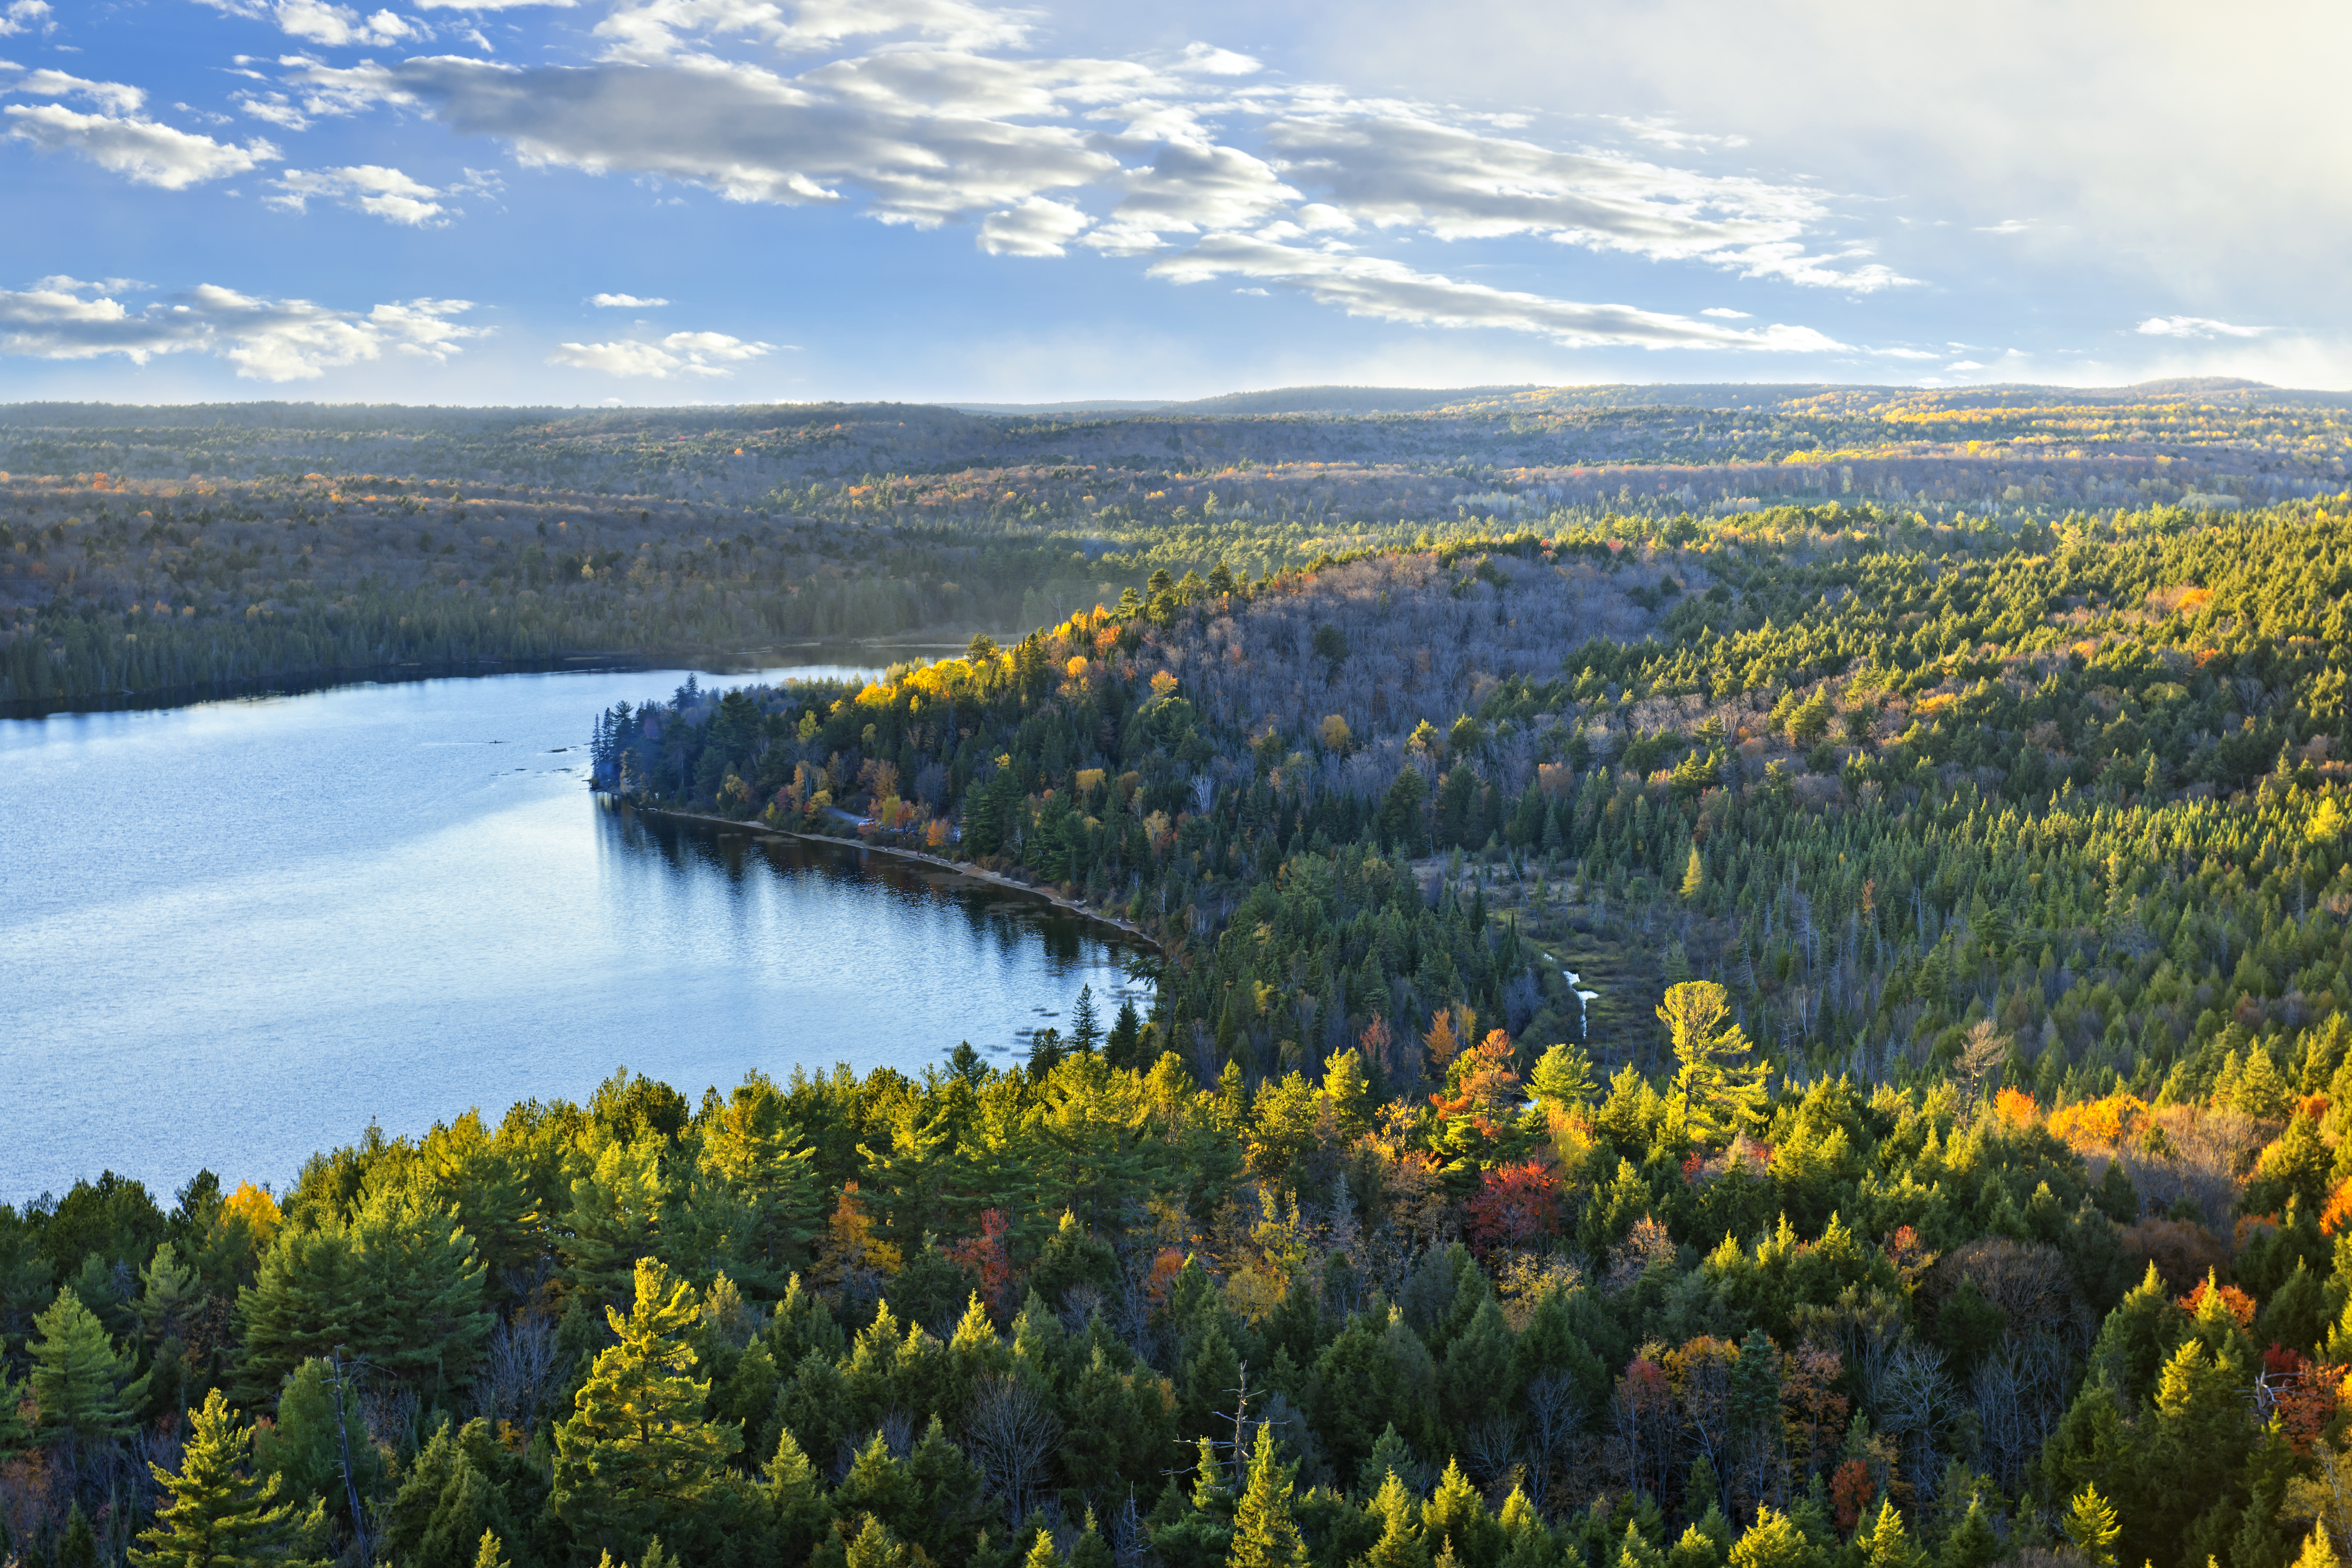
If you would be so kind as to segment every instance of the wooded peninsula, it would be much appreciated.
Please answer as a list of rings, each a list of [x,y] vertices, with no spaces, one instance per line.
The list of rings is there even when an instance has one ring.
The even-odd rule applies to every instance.
[[[923,1073],[805,1067],[686,1095],[624,1070],[583,1104],[533,1100],[320,1152],[284,1190],[196,1173],[170,1204],[112,1174],[0,1213],[0,1552],[27,1563],[760,1564],[932,1568],[2331,1568],[2352,1545],[2352,521],[2340,409],[2236,384],[2096,397],[1821,389],[1495,390],[1435,408],[1028,416],[843,409],[789,436],[859,471],[823,479],[728,433],[779,413],[711,415],[656,498],[648,416],[519,415],[481,439],[502,479],[141,478],[262,450],[309,457],[328,417],[205,427],[211,460],[118,435],[105,481],[11,479],[9,694],[31,701],[337,668],[389,655],[562,657],[583,626],[638,651],[814,626],[957,632],[961,656],[895,664],[871,683],[688,684],[593,717],[595,783],[620,803],[917,849],[1054,891],[1150,935],[1134,1001],[1081,997],[1008,1068],[952,1040]],[[957,442],[976,429],[1048,462],[981,468]],[[40,437],[80,462],[99,428],[51,413]]]

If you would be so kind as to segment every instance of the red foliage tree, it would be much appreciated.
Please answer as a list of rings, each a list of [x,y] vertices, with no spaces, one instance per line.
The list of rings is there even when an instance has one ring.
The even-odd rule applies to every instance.
[[[954,1243],[945,1250],[949,1256],[978,1275],[982,1300],[992,1314],[1001,1319],[1011,1315],[1016,1304],[1014,1298],[1015,1280],[1009,1249],[1009,1221],[1002,1209],[991,1208],[982,1212],[979,1234]]]
[[[1536,1161],[1500,1166],[1485,1173],[1480,1189],[1465,1205],[1469,1236],[1474,1251],[1483,1259],[1498,1250],[1512,1251],[1559,1233],[1560,1201],[1557,1174]]]

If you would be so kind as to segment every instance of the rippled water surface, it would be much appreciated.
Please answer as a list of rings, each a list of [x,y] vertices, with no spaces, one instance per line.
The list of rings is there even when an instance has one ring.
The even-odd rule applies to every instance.
[[[413,1132],[477,1104],[492,1119],[518,1098],[582,1097],[621,1062],[698,1095],[755,1067],[782,1079],[794,1065],[921,1068],[964,1037],[1005,1061],[1023,1030],[1066,1014],[1084,983],[1106,998],[1121,984],[1118,952],[1059,910],[876,855],[639,817],[588,792],[583,740],[600,708],[669,693],[684,672],[505,676],[367,686],[163,710],[0,721],[0,1200],[17,1200],[109,1167],[146,1181],[161,1199],[199,1168],[282,1184],[311,1149],[352,1140],[373,1116],[390,1132]]]

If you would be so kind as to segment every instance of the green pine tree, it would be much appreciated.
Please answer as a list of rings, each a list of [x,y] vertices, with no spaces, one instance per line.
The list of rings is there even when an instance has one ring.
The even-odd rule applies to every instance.
[[[789,1427],[780,1432],[776,1452],[769,1464],[760,1494],[774,1545],[773,1560],[790,1563],[804,1563],[815,1544],[827,1534],[832,1510],[820,1480]]]
[[[1668,1026],[1678,1067],[1673,1089],[1690,1136],[1705,1142],[1721,1142],[1754,1119],[1766,1098],[1763,1081],[1769,1064],[1748,1061],[1750,1047],[1739,1026],[1731,1020],[1728,996],[1723,986],[1711,981],[1688,981],[1669,987],[1655,1015]]]
[[[1821,1568],[1822,1552],[1803,1532],[1790,1514],[1780,1512],[1768,1506],[1759,1506],[1753,1524],[1733,1546],[1728,1556],[1729,1568]]]
[[[485,1530],[480,1537],[473,1568],[512,1568],[503,1558],[502,1543],[494,1531]]]
[[[2093,1485],[2087,1483],[2071,1500],[2060,1524],[2063,1531],[2085,1561],[2099,1568],[2113,1568],[2116,1562],[2113,1547],[2120,1530],[2115,1511]]]
[[[1894,1509],[1891,1499],[1883,1500],[1880,1511],[1862,1543],[1866,1568],[1919,1568],[1921,1556],[1909,1539],[1901,1517]]]
[[[658,1133],[647,1133],[633,1142],[613,1142],[601,1151],[591,1172],[570,1184],[570,1204],[559,1246],[574,1288],[593,1305],[609,1306],[623,1300],[629,1289],[636,1263],[655,1250],[665,1192],[662,1155],[667,1142]]]
[[[1292,1488],[1290,1471],[1278,1460],[1270,1426],[1259,1426],[1244,1491],[1237,1507],[1234,1539],[1229,1563],[1232,1568],[1305,1568],[1307,1554],[1291,1508]]]
[[[1371,1500],[1369,1511],[1381,1524],[1381,1536],[1366,1555],[1357,1560],[1358,1568],[1430,1568],[1430,1555],[1416,1517],[1418,1510],[1413,1499],[1393,1469],[1387,1471],[1379,1489]]]
[[[99,1568],[99,1543],[87,1516],[77,1500],[70,1507],[66,1527],[61,1535],[52,1563],[54,1568]]]
[[[281,1481],[273,1475],[265,1485],[257,1483],[247,1465],[252,1434],[216,1387],[209,1392],[203,1408],[189,1412],[192,1426],[176,1475],[151,1464],[151,1472],[169,1499],[158,1507],[156,1523],[139,1537],[142,1546],[128,1552],[132,1568],[263,1568],[263,1564],[296,1568],[295,1547],[300,1530],[294,1503],[277,1501]]]
[[[36,1318],[30,1380],[37,1408],[37,1432],[43,1442],[88,1444],[124,1436],[136,1426],[149,1378],[131,1376],[135,1358],[119,1349],[98,1319],[69,1288],[61,1288],[52,1306]]]
[[[1967,1511],[1947,1537],[1938,1557],[1939,1568],[1985,1568],[2000,1554],[2000,1543],[1979,1495],[1972,1498]]]
[[[724,1527],[716,1513],[731,1490],[727,1466],[742,1443],[740,1427],[709,1421],[703,1415],[709,1384],[690,1378],[698,1357],[689,1342],[700,1317],[692,1289],[655,1259],[640,1258],[635,1268],[635,1303],[628,1317],[607,1307],[607,1322],[619,1342],[600,1352],[569,1416],[557,1430],[551,1507],[582,1541],[632,1553],[649,1539],[656,1527],[683,1518],[709,1531]]]

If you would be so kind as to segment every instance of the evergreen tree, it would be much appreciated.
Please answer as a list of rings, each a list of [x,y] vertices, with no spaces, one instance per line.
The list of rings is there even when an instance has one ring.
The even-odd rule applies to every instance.
[[[1114,1067],[1125,1069],[1139,1068],[1146,1065],[1138,1059],[1141,1035],[1141,1021],[1132,997],[1123,998],[1106,1041],[1106,1059]]]
[[[495,1531],[485,1529],[479,1540],[474,1562],[474,1568],[512,1568],[504,1557],[502,1544]]]
[[[1234,1537],[1229,1562],[1231,1568],[1306,1568],[1307,1551],[1291,1510],[1291,1476],[1276,1457],[1270,1424],[1258,1428],[1244,1489],[1237,1507]]]
[[[1729,1568],[1822,1568],[1822,1552],[1800,1528],[1791,1515],[1760,1504],[1754,1522],[1733,1546],[1728,1556]]]
[[[803,1563],[818,1541],[826,1535],[833,1512],[820,1480],[788,1427],[780,1432],[776,1451],[767,1468],[760,1492],[775,1561],[789,1563]]]
[[[126,1436],[136,1424],[148,1383],[147,1376],[131,1377],[135,1357],[118,1349],[98,1319],[69,1288],[61,1288],[52,1306],[36,1319],[30,1381],[37,1409],[37,1432],[43,1443],[89,1444]]]
[[[637,1264],[655,1250],[665,1192],[662,1166],[666,1142],[658,1134],[646,1134],[632,1142],[614,1141],[602,1148],[590,1173],[572,1182],[563,1237],[558,1243],[574,1288],[593,1305],[608,1307],[621,1300],[629,1289]]]
[[[598,1354],[589,1378],[576,1394],[573,1414],[557,1429],[552,1507],[582,1541],[631,1553],[666,1524],[682,1521],[704,1534],[721,1530],[732,1489],[726,1467],[742,1443],[740,1428],[709,1421],[703,1414],[709,1384],[688,1375],[698,1359],[689,1342],[700,1317],[690,1288],[655,1259],[640,1258],[635,1268],[635,1303],[628,1317],[608,1307],[607,1322],[619,1342]]]
[[[2086,1483],[2071,1500],[2060,1523],[2063,1532],[2084,1560],[2095,1568],[2113,1568],[2116,1562],[2113,1547],[2120,1530],[2115,1511],[2095,1487]]]
[[[295,1504],[277,1501],[281,1483],[276,1476],[257,1485],[246,1466],[252,1434],[217,1388],[209,1392],[203,1408],[189,1412],[192,1426],[176,1475],[151,1464],[150,1470],[168,1499],[158,1506],[156,1521],[128,1555],[133,1568],[260,1568],[272,1564],[294,1565],[299,1527]]]
[[[1417,1510],[1412,1498],[1393,1469],[1388,1469],[1368,1510],[1381,1526],[1381,1538],[1364,1557],[1358,1560],[1358,1568],[1430,1568],[1430,1555],[1416,1517]]]
[[[1900,1515],[1894,1510],[1892,1499],[1885,1499],[1874,1521],[1862,1542],[1865,1568],[1919,1568],[1921,1557],[1910,1541]]]
[[[1071,1033],[1073,1049],[1081,1054],[1093,1055],[1103,1037],[1090,984],[1083,985],[1074,1008]]]
[[[2000,1543],[1980,1496],[1972,1497],[1966,1513],[1947,1537],[1938,1556],[1939,1568],[1985,1568],[2000,1554]]]
[[[373,1490],[381,1454],[365,1429],[356,1400],[347,1397],[339,1431],[331,1367],[324,1360],[311,1359],[298,1368],[278,1394],[275,1424],[257,1436],[253,1451],[260,1470],[285,1478],[287,1496],[296,1499],[322,1498],[337,1515],[349,1512],[341,1468],[347,1453],[356,1471],[352,1479],[362,1493]]]
[[[77,1500],[70,1507],[65,1529],[62,1533],[53,1561],[55,1568],[99,1568],[99,1543],[87,1516]]]
[[[1729,999],[1723,986],[1713,982],[1687,981],[1669,987],[1655,1014],[1669,1028],[1678,1068],[1672,1089],[1690,1135],[1706,1142],[1720,1142],[1752,1121],[1765,1099],[1763,1081],[1769,1064],[1747,1061],[1750,1047],[1738,1025],[1730,1019]]]

